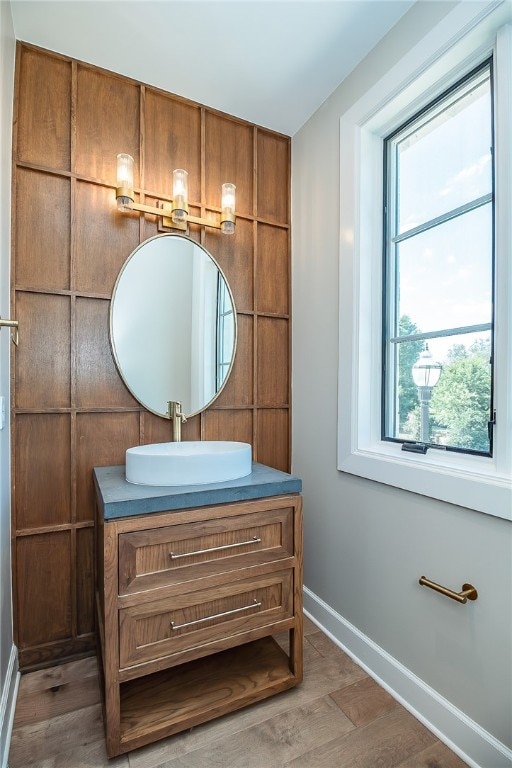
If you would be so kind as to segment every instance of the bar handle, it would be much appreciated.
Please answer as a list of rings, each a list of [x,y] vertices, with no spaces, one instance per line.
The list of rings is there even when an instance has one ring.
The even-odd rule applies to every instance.
[[[419,584],[430,588],[460,603],[465,604],[468,599],[473,601],[478,598],[478,594],[476,588],[472,585],[468,583],[464,583],[460,592],[456,592],[447,588],[428,579],[424,576],[421,576],[419,580]]]
[[[203,618],[177,625],[172,621],[170,622],[171,630],[175,631],[212,620],[236,614],[255,608],[261,607],[262,603],[255,598],[254,598],[252,603],[249,605],[212,615]]]
[[[216,552],[224,551],[228,549],[240,547],[247,545],[261,543],[261,538],[254,536],[249,540],[236,543],[218,546],[200,550],[191,551],[186,553],[178,554],[169,551],[169,557],[173,560]]]

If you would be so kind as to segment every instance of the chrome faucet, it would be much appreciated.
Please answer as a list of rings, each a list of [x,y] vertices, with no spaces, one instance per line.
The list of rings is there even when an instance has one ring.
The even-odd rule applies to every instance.
[[[168,401],[168,411],[169,417],[173,422],[173,442],[181,442],[181,425],[187,421],[185,416],[181,409],[182,407],[180,402],[176,401]]]

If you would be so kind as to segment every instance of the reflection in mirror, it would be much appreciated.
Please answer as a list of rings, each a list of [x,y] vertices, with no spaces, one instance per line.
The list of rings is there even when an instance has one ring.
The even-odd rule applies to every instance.
[[[113,354],[122,379],[135,398],[147,409],[168,418],[168,401],[179,401],[186,416],[194,415],[209,406],[224,387],[232,367],[236,348],[236,313],[230,288],[218,264],[204,248],[186,236],[166,233],[144,241],[127,259],[117,279],[112,298],[110,316],[110,331]]]

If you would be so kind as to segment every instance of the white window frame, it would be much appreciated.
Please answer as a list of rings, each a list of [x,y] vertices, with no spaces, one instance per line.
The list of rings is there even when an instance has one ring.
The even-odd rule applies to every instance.
[[[512,521],[512,146],[512,9],[507,2],[494,2],[483,8],[480,4],[460,3],[340,118],[340,287],[338,440],[338,469],[383,483]],[[381,440],[382,296],[382,255],[383,139],[397,127],[490,55],[494,56],[496,240],[495,345],[496,372],[494,386],[496,417],[493,458],[454,453],[431,451],[424,455],[403,453],[399,444]]]

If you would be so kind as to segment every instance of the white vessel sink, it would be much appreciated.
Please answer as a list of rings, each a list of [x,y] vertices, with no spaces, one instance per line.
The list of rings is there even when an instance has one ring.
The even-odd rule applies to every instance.
[[[252,456],[251,445],[247,443],[224,441],[186,441],[161,443],[132,447],[126,451],[126,480],[131,483],[158,486],[174,486],[217,483],[236,479],[252,474]]]

